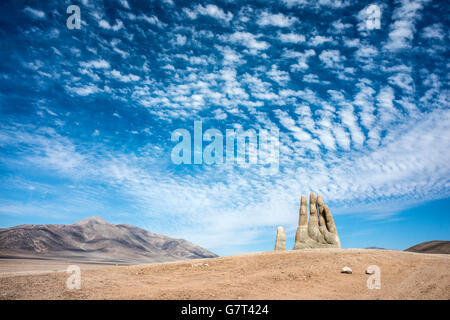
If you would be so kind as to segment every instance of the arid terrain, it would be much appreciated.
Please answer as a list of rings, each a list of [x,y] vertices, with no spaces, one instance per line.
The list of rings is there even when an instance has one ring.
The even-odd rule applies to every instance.
[[[0,277],[0,299],[450,299],[450,255],[416,253],[386,250],[366,249],[308,249],[296,251],[288,251],[268,252],[213,258],[129,266],[97,266],[81,265],[81,290],[66,289],[66,281],[69,275],[64,272],[51,272],[64,266],[64,262],[57,266],[51,265],[48,274],[13,274],[3,273]],[[369,265],[378,265],[381,270],[381,290],[369,290],[366,284],[369,277],[365,272]],[[17,263],[17,261],[2,260],[0,265],[3,271],[8,269],[7,263]],[[342,274],[341,270],[345,265],[353,269],[353,274]],[[32,261],[29,264],[35,264],[40,262]]]

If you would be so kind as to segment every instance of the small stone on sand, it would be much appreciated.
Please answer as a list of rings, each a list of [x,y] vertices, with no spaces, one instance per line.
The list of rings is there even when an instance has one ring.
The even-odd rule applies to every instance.
[[[352,274],[352,269],[346,266],[344,268],[343,266],[341,273],[350,274]]]

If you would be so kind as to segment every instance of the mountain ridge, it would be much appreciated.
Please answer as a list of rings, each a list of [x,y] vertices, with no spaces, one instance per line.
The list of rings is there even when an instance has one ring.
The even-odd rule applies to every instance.
[[[217,257],[217,255],[184,239],[177,239],[154,233],[138,227],[126,224],[111,224],[99,217],[90,217],[72,224],[22,225],[0,229],[0,255],[6,257],[30,257],[58,259],[75,259],[93,262],[146,263],[150,262],[162,262],[202,258]]]
[[[428,241],[417,244],[409,248],[404,250],[404,251],[413,252],[424,253],[445,254],[450,254],[450,241],[434,240],[432,241]]]

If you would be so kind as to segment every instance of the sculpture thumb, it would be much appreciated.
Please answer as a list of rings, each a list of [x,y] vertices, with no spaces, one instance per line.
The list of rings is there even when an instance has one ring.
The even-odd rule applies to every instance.
[[[274,250],[286,250],[286,236],[284,228],[281,226],[280,225],[277,229],[276,241]]]

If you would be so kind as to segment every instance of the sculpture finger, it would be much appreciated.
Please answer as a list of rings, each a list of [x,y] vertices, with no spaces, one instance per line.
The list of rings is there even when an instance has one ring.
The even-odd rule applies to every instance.
[[[327,205],[324,205],[324,212],[325,220],[327,227],[328,231],[332,233],[336,233],[337,235],[337,232],[334,220],[329,209]]]
[[[316,193],[312,192],[310,194],[310,214],[309,221],[308,225],[311,225],[318,226],[318,219],[317,206],[315,194]]]
[[[281,226],[280,225],[277,229],[276,239],[275,248],[274,250],[286,250],[286,236],[284,228]]]
[[[308,240],[308,232],[307,211],[307,201],[306,196],[302,195],[301,198],[300,206],[299,225],[296,232],[295,242],[294,246],[294,250],[304,248],[306,243]]]
[[[324,203],[321,195],[318,195],[317,198],[318,211],[319,221],[319,227],[326,226],[324,218]]]
[[[320,242],[321,240],[321,233],[319,229],[318,219],[317,206],[315,194],[312,191],[310,194],[310,214],[308,224],[308,233],[309,237],[313,239],[315,241]]]
[[[301,198],[300,208],[299,219],[299,225],[300,227],[305,226],[306,228],[308,219],[307,216],[307,200],[305,195],[302,195]]]

